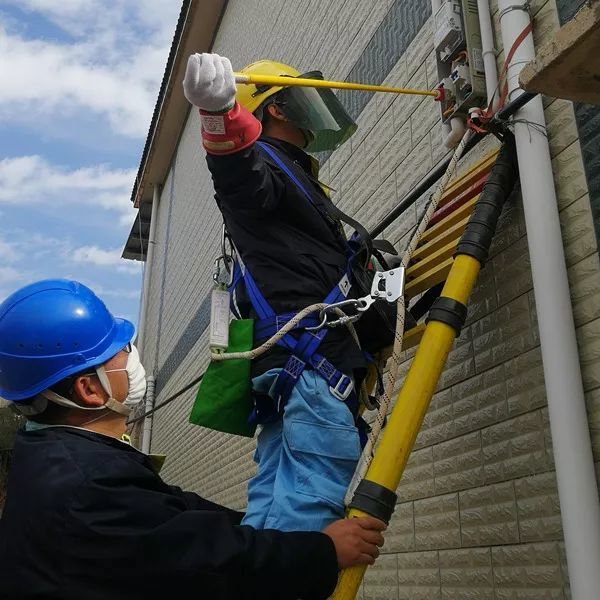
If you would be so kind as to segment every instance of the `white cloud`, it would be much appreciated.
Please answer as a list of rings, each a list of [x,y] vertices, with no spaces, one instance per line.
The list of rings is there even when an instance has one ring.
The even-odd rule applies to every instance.
[[[0,32],[0,70],[3,74],[3,84],[0,90],[0,119],[22,121],[22,117],[44,119],[56,114],[64,117],[78,109],[84,108],[106,117],[115,133],[135,137],[141,137],[147,134],[155,98],[155,81],[151,85],[127,69],[115,69],[91,62],[76,48],[36,41],[28,41]]]
[[[122,251],[120,248],[114,249],[106,249],[95,246],[82,246],[73,250],[69,253],[71,260],[77,263],[85,263],[102,267],[116,267],[119,271],[127,273],[141,273],[141,267],[137,262],[127,261],[121,257]]]
[[[104,165],[73,169],[54,165],[37,155],[0,159],[0,203],[6,203],[24,205],[28,204],[51,203],[56,206],[72,204],[99,207],[119,213],[122,225],[130,225],[136,212],[130,200],[131,191],[136,173],[135,169],[112,169]]]
[[[0,120],[19,122],[46,119],[53,115],[64,117],[83,109],[102,116],[107,119],[114,133],[140,139],[147,133],[158,89],[164,70],[171,38],[180,4],[171,0],[37,0],[8,0],[22,10],[37,12],[68,33],[71,39],[63,42],[26,39],[21,34],[7,31],[0,26],[0,71],[3,77],[0,92]]]
[[[110,288],[95,281],[93,281],[79,277],[77,280],[87,286],[94,291],[95,294],[102,298],[113,298],[133,300],[139,300],[140,296],[140,289],[126,289],[121,287],[117,288]]]
[[[89,36],[94,32],[98,38],[102,32],[112,31],[121,37],[130,32],[148,31],[160,40],[169,42],[174,26],[174,22],[182,3],[175,0],[60,0],[4,0],[4,4],[16,6],[23,10],[34,12],[42,15],[64,30],[77,37]]]
[[[119,249],[109,250],[103,249],[96,246],[83,246],[75,250],[72,255],[72,259],[76,262],[85,262],[101,266],[114,266],[121,263],[121,252]]]
[[[25,277],[25,274],[21,271],[13,267],[0,266],[0,285],[22,281]]]
[[[6,241],[0,238],[0,262],[4,264],[14,263],[22,257],[21,253],[17,251],[15,244]]]

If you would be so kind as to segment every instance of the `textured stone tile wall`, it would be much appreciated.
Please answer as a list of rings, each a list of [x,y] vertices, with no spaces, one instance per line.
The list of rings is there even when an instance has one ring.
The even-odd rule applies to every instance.
[[[468,323],[454,346],[398,490],[398,506],[388,532],[383,556],[368,573],[359,597],[366,599],[565,599],[569,594],[533,290],[520,194],[515,194],[504,211],[490,257],[470,300]],[[437,83],[429,17],[409,39],[409,25],[397,18],[407,6],[404,0],[318,2],[314,0],[230,0],[214,49],[231,57],[235,66],[266,56],[299,65],[300,70],[321,67],[327,76],[342,78],[369,72],[369,64],[385,84],[430,88]],[[156,260],[153,271],[145,356],[157,356],[159,402],[194,378],[206,366],[206,304],[213,258],[218,249],[219,220],[198,138],[198,117],[192,110],[161,197]],[[376,224],[445,156],[437,107],[423,97],[379,95],[360,100],[344,98],[358,113],[359,130],[350,142],[327,158],[321,177],[337,190],[335,202],[369,226]],[[588,187],[572,103],[546,98],[546,116],[596,461],[600,458],[600,269]],[[253,474],[252,441],[204,430],[186,424],[194,394],[190,391],[155,416],[152,449],[170,455],[163,471],[167,479],[238,509],[245,505],[245,482]],[[536,41],[559,25],[555,0],[532,1]],[[424,208],[421,200],[384,233],[402,250]],[[489,139],[462,161],[461,173],[495,146]],[[392,43],[402,51],[392,58],[381,50],[380,41],[405,35]],[[415,350],[405,351],[402,373],[407,371]]]

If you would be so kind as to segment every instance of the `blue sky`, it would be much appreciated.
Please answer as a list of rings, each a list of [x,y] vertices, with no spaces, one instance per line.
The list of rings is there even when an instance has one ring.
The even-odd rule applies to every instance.
[[[142,276],[141,264],[119,258],[136,213],[131,204],[130,196],[181,5],[180,0],[0,0],[0,301],[20,286],[43,278],[66,277],[85,282],[103,298],[114,313],[137,322]]]

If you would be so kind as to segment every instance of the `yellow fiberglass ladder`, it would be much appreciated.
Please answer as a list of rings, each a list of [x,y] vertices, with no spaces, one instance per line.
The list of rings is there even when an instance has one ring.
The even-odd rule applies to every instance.
[[[403,348],[418,347],[395,404],[364,478],[359,483],[350,504],[348,518],[372,514],[388,523],[396,503],[396,490],[445,364],[448,354],[466,319],[468,299],[488,252],[503,205],[512,191],[518,175],[514,141],[511,134],[506,134],[501,148],[482,159],[465,174],[451,182],[441,196],[439,203],[417,245],[406,270],[405,302],[444,284],[440,294],[431,305],[426,321],[405,332]],[[333,600],[353,600],[358,592],[366,567],[355,567],[341,572]]]

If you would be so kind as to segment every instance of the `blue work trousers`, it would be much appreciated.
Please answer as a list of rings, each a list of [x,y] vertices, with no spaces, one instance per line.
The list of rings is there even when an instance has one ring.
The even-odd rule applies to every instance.
[[[332,395],[326,381],[312,370],[304,370],[285,406],[282,419],[263,426],[259,434],[254,459],[258,466],[257,474],[248,484],[248,509],[242,523],[260,529],[319,531],[344,515],[344,497],[361,452],[358,432],[352,414],[344,402]],[[273,369],[253,380],[253,389],[264,394],[269,394],[280,370]]]

